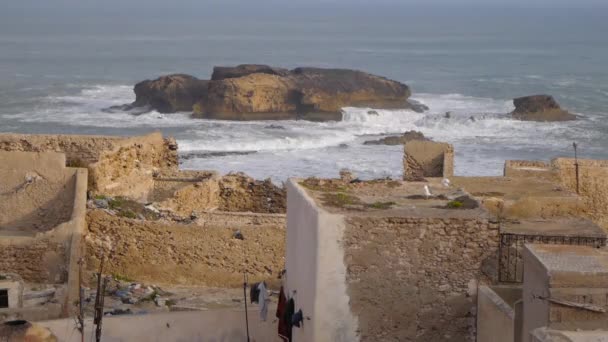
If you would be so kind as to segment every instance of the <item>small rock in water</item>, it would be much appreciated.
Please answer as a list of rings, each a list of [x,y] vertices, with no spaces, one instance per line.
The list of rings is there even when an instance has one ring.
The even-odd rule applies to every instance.
[[[374,110],[371,110],[367,112],[368,115],[372,115],[377,116],[380,114],[378,112]]]

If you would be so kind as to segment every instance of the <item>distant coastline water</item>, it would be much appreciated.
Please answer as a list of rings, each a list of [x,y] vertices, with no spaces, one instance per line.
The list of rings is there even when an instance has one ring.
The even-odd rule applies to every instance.
[[[367,178],[401,175],[401,147],[363,145],[364,140],[414,129],[434,139],[453,143],[456,148],[456,173],[463,175],[499,175],[505,159],[544,159],[571,154],[571,141],[578,141],[583,156],[608,159],[608,22],[588,10],[570,11],[554,9],[541,21],[534,12],[522,15],[516,11],[484,11],[482,16],[463,11],[453,14],[435,12],[419,15],[392,13],[386,21],[381,13],[361,13],[354,10],[338,15],[251,18],[239,17],[239,25],[226,25],[223,17],[173,19],[164,29],[135,20],[121,22],[113,26],[104,26],[102,21],[95,21],[79,30],[71,30],[59,20],[54,26],[43,20],[32,23],[3,18],[0,33],[0,132],[139,135],[157,129],[178,139],[183,168],[215,169],[223,172],[242,171],[258,178],[271,177],[278,182],[290,176],[336,176],[339,169],[346,167]],[[106,107],[134,100],[132,88],[137,81],[179,71],[206,78],[213,65],[233,65],[242,63],[262,63],[284,67],[309,66],[356,68],[402,81],[413,88],[413,98],[429,106],[430,112],[422,114],[406,111],[378,111],[379,116],[369,116],[366,109],[346,108],[343,121],[320,123],[297,121],[275,122],[237,122],[194,120],[187,113],[165,114],[154,112],[138,116],[100,111]],[[512,109],[512,97],[544,93],[553,94],[563,107],[581,115],[581,121],[562,123],[515,122],[505,115]],[[449,119],[443,117],[446,111],[453,113]]]

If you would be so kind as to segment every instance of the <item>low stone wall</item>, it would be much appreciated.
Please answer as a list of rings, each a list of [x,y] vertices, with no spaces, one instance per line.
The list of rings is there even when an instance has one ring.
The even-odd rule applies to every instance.
[[[518,177],[527,177],[540,178],[552,181],[556,181],[557,179],[555,172],[551,168],[551,167],[548,163],[541,161],[512,160],[506,160],[504,168],[504,176],[513,178]]]
[[[413,140],[408,142],[404,145],[404,157],[403,164],[404,170],[403,179],[407,181],[418,181],[422,180],[426,177],[452,177],[454,174],[454,151],[453,146],[447,143],[428,141]]]
[[[599,224],[606,229],[608,229],[608,160],[584,160],[578,159],[579,171],[579,193],[584,199],[586,206],[588,215]],[[556,171],[563,186],[571,191],[576,192],[576,178],[575,163],[574,159],[559,158],[552,161],[552,167]]]
[[[66,248],[67,247],[64,243],[52,241],[51,239],[45,238],[36,239],[30,238],[0,238],[0,270],[17,274],[23,278],[26,282],[35,283],[53,283],[58,284],[66,282],[68,278],[67,264],[68,260]]]
[[[205,178],[199,177],[187,178],[190,172],[179,171],[171,178],[155,178],[155,189],[153,198],[159,201],[154,204],[157,209],[169,211],[183,217],[187,217],[194,213],[198,216],[202,213],[217,210],[225,212],[242,212],[257,213],[280,214],[285,213],[286,207],[286,194],[284,189],[276,186],[269,180],[259,181],[240,173],[230,174],[223,176],[211,174]]]
[[[90,271],[96,271],[102,254],[107,257],[104,267],[107,273],[149,283],[194,285],[220,287],[235,287],[242,286],[244,259],[250,282],[275,279],[284,266],[285,244],[285,230],[283,226],[269,225],[247,225],[229,224],[216,226],[212,225],[183,224],[129,219],[111,215],[102,210],[93,210],[88,213],[88,234],[86,238],[87,252],[87,266]],[[234,239],[234,233],[238,230],[244,235],[245,240]]]
[[[494,278],[497,265],[498,225],[483,219],[433,218],[395,218],[351,217],[346,219],[346,227],[344,235],[345,263],[348,269],[347,280],[351,309],[358,318],[360,341],[394,340],[403,341],[475,341],[475,317],[476,291],[478,282],[490,281],[483,269]]]

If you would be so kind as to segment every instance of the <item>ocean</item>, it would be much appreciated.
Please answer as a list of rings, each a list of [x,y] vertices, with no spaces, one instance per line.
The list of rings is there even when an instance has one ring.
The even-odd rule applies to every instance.
[[[70,14],[53,8],[19,12],[15,9],[0,13],[0,132],[132,135],[158,130],[177,138],[183,169],[212,169],[222,172],[241,171],[257,178],[272,178],[276,183],[293,176],[335,177],[342,168],[351,169],[362,178],[399,177],[402,169],[402,146],[363,145],[364,141],[417,129],[434,140],[451,142],[456,148],[455,172],[459,175],[501,175],[505,159],[550,159],[557,156],[573,156],[572,142],[577,141],[581,157],[608,159],[608,21],[606,8],[428,7],[353,5],[333,5],[292,8],[205,8],[194,11],[88,11],[81,9]],[[300,66],[355,68],[398,80],[412,87],[413,98],[431,107],[427,113],[379,110],[379,116],[368,116],[367,109],[345,108],[342,122],[315,123],[303,121],[257,122],[237,122],[191,119],[187,113],[163,114],[154,112],[134,117],[126,113],[104,113],[102,108],[134,101],[133,84],[169,73],[186,73],[202,78],[209,77],[214,65],[234,65],[243,63],[257,63],[290,68]],[[521,122],[509,119],[513,97],[544,93],[553,95],[563,107],[581,116],[578,121],[558,123]]]

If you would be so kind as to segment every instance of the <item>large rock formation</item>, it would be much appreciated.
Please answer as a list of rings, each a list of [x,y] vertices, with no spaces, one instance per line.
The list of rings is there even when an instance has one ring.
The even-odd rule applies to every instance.
[[[235,120],[287,119],[328,120],[340,120],[342,107],[368,107],[389,109],[406,108],[421,109],[407,102],[411,92],[407,85],[391,80],[359,71],[342,69],[298,68],[290,70],[261,65],[241,65],[234,67],[215,67],[211,81],[206,81],[185,75],[168,75],[152,81],[142,81],[135,86],[136,100],[131,106],[148,106],[161,112],[193,111],[193,117]]]
[[[562,109],[552,96],[548,95],[534,95],[525,97],[515,98],[513,101],[515,109],[512,113],[513,118],[525,121],[561,121],[576,120],[576,116]]]
[[[208,81],[198,79],[192,76],[180,74],[161,76],[160,78],[153,80],[147,80],[137,83],[134,88],[136,100],[131,106],[138,107],[144,107],[149,106],[162,113],[169,113],[181,111],[191,111],[193,106],[199,99],[205,95]]]
[[[214,67],[213,73],[211,79],[213,81],[223,80],[229,78],[236,78],[246,76],[255,73],[261,73],[273,75],[284,76],[288,74],[290,70],[281,68],[276,68],[265,65],[249,64],[239,65],[235,67]]]

